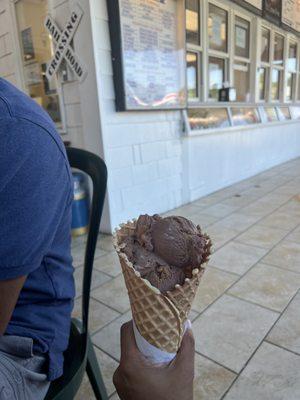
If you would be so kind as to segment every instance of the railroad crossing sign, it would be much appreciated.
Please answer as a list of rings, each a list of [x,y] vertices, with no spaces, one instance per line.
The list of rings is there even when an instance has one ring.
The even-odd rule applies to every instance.
[[[87,74],[87,72],[72,48],[70,44],[79,25],[81,19],[84,13],[78,4],[77,4],[72,12],[64,29],[61,30],[49,14],[46,18],[44,24],[56,45],[56,47],[53,58],[47,65],[46,76],[48,80],[51,80],[58,70],[64,58],[72,70],[80,81],[83,81]]]

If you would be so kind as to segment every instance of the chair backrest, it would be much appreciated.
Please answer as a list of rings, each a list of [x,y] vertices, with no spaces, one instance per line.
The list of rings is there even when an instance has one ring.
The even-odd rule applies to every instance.
[[[93,192],[90,215],[88,235],[85,253],[84,268],[82,303],[82,334],[86,336],[86,340],[85,344],[87,344],[90,292],[94,257],[103,209],[106,191],[107,181],[107,169],[103,160],[93,153],[83,150],[70,147],[66,147],[68,157],[71,167],[81,170],[91,178],[93,185]]]

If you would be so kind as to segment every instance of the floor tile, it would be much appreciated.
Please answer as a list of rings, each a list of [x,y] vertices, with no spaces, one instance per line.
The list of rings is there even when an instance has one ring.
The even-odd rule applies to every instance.
[[[213,216],[217,218],[221,218],[226,216],[234,212],[237,208],[236,206],[232,206],[220,203],[219,203],[206,208],[205,207],[205,211],[202,211],[206,214]]]
[[[277,318],[278,314],[263,308],[229,296],[224,295],[198,317],[193,326],[196,344],[196,350],[202,354],[218,362],[236,372],[240,371],[257,347]]]
[[[94,264],[94,268],[109,275],[114,277],[122,273],[122,271],[117,253],[114,251],[111,252],[96,259],[95,258]]]
[[[300,357],[294,354],[267,343],[263,343],[228,393],[223,400],[300,400]]]
[[[221,227],[216,223],[204,229],[205,233],[206,231],[210,237],[212,241],[212,250],[215,251],[226,243],[228,242],[239,234],[237,230],[225,228],[226,227]]]
[[[230,371],[205,358],[200,355],[196,354],[195,359],[195,369],[194,392],[194,400],[219,400],[231,384],[234,379],[235,379],[236,375]]]
[[[129,311],[99,331],[99,332],[92,336],[92,340],[94,344],[98,347],[103,350],[115,359],[119,360],[120,356],[120,330],[122,325],[126,322],[132,319],[131,311]]]
[[[193,322],[199,315],[200,314],[196,311],[192,309],[190,312],[189,317],[188,317],[191,322]]]
[[[107,251],[109,252],[114,250],[113,241],[113,237],[112,235],[100,234],[98,240],[97,247],[99,247],[105,251]]]
[[[258,218],[253,216],[248,216],[238,213],[234,213],[229,216],[225,218],[218,222],[218,226],[236,230],[240,232],[245,230],[257,222]]]
[[[279,312],[283,311],[290,300],[295,294],[300,287],[300,275],[290,271],[286,271],[276,267],[262,264],[259,264],[254,267],[238,282],[229,290],[229,293],[240,298],[247,300]]]
[[[265,258],[263,258],[262,262],[273,265],[300,273],[300,242],[296,243],[291,241],[287,238],[276,246],[272,250]]]
[[[279,210],[277,210],[271,214],[261,220],[259,224],[265,226],[273,228],[278,228],[286,230],[290,230],[295,228],[300,222],[300,217],[298,218],[297,218],[289,213]]]
[[[210,266],[208,266],[203,276],[197,293],[193,303],[192,308],[198,312],[201,312],[208,306],[224,293],[224,291],[230,287],[239,277],[235,275],[224,272]]]
[[[115,388],[112,381],[113,374],[117,367],[118,363],[100,350],[95,347],[95,350],[97,358],[108,396],[111,396],[115,392]],[[76,396],[74,400],[96,400],[93,390],[91,386],[87,375],[85,374],[84,378],[79,391]]]
[[[255,264],[266,254],[267,250],[258,247],[245,245],[245,244],[232,241],[214,253],[213,253],[208,264],[236,274],[242,275],[246,272]]]
[[[289,232],[284,230],[275,228],[271,228],[259,225],[255,225],[242,234],[236,238],[236,241],[241,242],[245,244],[256,246],[268,249],[272,248],[275,245],[287,235]]]
[[[89,379],[86,373],[85,372],[83,380],[79,389],[79,390],[74,398],[74,400],[96,400],[96,398],[94,395],[92,387],[89,381]]]
[[[239,213],[242,214],[249,216],[262,218],[263,217],[269,214],[277,208],[278,208],[278,205],[274,205],[270,203],[267,202],[269,201],[258,200],[252,204],[239,210]]]
[[[94,347],[99,365],[101,370],[101,372],[107,392],[108,396],[112,395],[115,391],[115,386],[114,386],[112,381],[113,375],[119,364],[119,363],[100,350],[98,348]]]
[[[298,228],[288,235],[286,239],[292,241],[299,243],[300,243],[300,227]]]
[[[115,393],[111,398],[110,396],[110,400],[120,400],[120,399],[117,393]]]
[[[291,302],[288,307],[274,327],[268,336],[267,340],[273,343],[300,354],[300,316],[299,312],[300,308],[300,291]]]
[[[91,292],[91,296],[95,299],[100,301],[105,304],[122,313],[126,312],[130,308],[130,304],[123,276],[122,274],[112,279],[108,282],[97,289]]]
[[[97,288],[99,286],[111,280],[112,278],[104,273],[100,272],[95,269],[93,272],[92,276],[91,289]],[[82,290],[83,274],[84,270],[83,267],[79,267],[75,269],[74,273],[75,285],[76,293],[76,297],[78,297],[82,295]]]
[[[87,239],[87,235],[86,234],[84,235],[73,237],[72,238],[72,243],[71,241],[72,248],[74,248],[80,245],[84,245],[86,243]]]
[[[189,219],[196,225],[200,225],[200,227],[204,228],[214,223],[218,220],[218,218],[214,216],[205,214],[205,210],[202,212],[198,212],[194,214],[189,215]]]
[[[89,329],[91,334],[98,330],[102,328],[109,323],[121,315],[119,313],[106,306],[91,298],[90,300],[89,315]],[[72,316],[76,318],[82,319],[82,315],[81,311],[82,309],[81,305],[82,299],[81,297],[76,299]]]
[[[80,244],[75,247],[71,249],[71,253],[73,258],[73,264],[74,268],[76,268],[83,265],[84,261],[85,253],[85,248],[86,248],[85,244]]]

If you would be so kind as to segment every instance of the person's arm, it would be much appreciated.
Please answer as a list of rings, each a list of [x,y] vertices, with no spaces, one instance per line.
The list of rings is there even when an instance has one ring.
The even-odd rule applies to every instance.
[[[192,331],[188,330],[183,338],[181,347],[175,359],[170,365],[164,366],[152,366],[139,351],[136,344],[132,325],[132,321],[122,326],[121,331],[121,356],[120,365],[114,374],[113,381],[121,400],[193,400],[194,359],[194,340]]]
[[[11,317],[19,296],[21,290],[26,280],[26,275],[18,278],[4,281],[0,281],[0,336],[4,334]]]

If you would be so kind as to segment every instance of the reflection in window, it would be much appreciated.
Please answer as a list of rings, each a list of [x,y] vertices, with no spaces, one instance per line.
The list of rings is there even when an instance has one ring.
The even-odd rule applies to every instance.
[[[250,100],[250,77],[249,64],[247,63],[238,63],[236,62],[234,66],[234,85],[236,89],[237,97],[237,101],[242,102],[249,102]]]
[[[273,59],[274,64],[281,65],[283,64],[284,50],[284,37],[278,34],[275,34],[274,45],[274,61]]]
[[[198,45],[200,44],[200,38],[199,19],[200,21],[199,14],[199,0],[186,0],[186,39],[188,43],[190,43]]]
[[[266,85],[267,73],[267,69],[265,68],[259,68],[258,75],[259,94],[259,100],[265,100],[266,96]]]
[[[250,23],[247,21],[239,17],[235,17],[235,56],[246,58],[249,58],[250,54],[249,53],[249,47],[250,27]]]
[[[225,108],[203,108],[193,109],[193,108],[188,110],[188,114],[191,130],[203,130],[215,128],[222,128],[229,127],[230,125],[227,109]]]
[[[256,108],[249,107],[245,108],[240,108],[232,107],[231,110],[233,125],[235,126],[239,126],[255,124],[260,122],[260,119]]]
[[[262,31],[261,50],[261,61],[264,62],[269,63],[269,58],[270,60],[269,54],[270,56],[270,32],[268,29],[264,29],[263,27]]]
[[[271,99],[274,100],[279,100],[280,94],[280,85],[281,75],[281,71],[277,69],[272,69],[272,73],[271,80],[272,78],[271,85]]]
[[[300,118],[300,107],[294,106],[295,107],[290,107],[292,118],[295,119],[299,120]]]
[[[289,49],[289,50],[287,62],[287,67],[289,71],[296,71],[297,67],[297,45],[295,44],[291,44],[290,42]]]
[[[218,100],[219,88],[220,90],[223,86],[223,82],[225,81],[225,60],[221,58],[213,57],[209,57],[209,98],[213,99]]]
[[[293,98],[293,90],[295,82],[295,74],[294,74],[291,72],[287,72],[286,75],[286,101],[291,101]]]
[[[198,70],[199,72],[198,63],[198,54],[193,52],[187,52],[187,81],[188,95],[189,99],[198,98]]]
[[[291,119],[291,116],[290,111],[288,107],[277,107],[277,111],[278,115],[280,121],[289,120]]]
[[[215,50],[227,53],[227,35],[228,15],[227,11],[223,10],[223,9],[212,4],[209,4],[208,30],[209,42],[209,47],[211,50]]]
[[[271,122],[278,121],[278,118],[275,107],[265,107],[264,109],[265,111],[267,122]]]
[[[29,95],[41,106],[47,111],[52,119],[58,126],[62,126],[62,121],[58,91],[58,83],[56,77],[48,81],[45,74],[47,62],[53,57],[53,45],[52,40],[44,27],[44,19],[48,12],[48,2],[45,0],[38,1],[26,0],[19,0],[16,4],[16,13],[22,53],[25,84]]]

